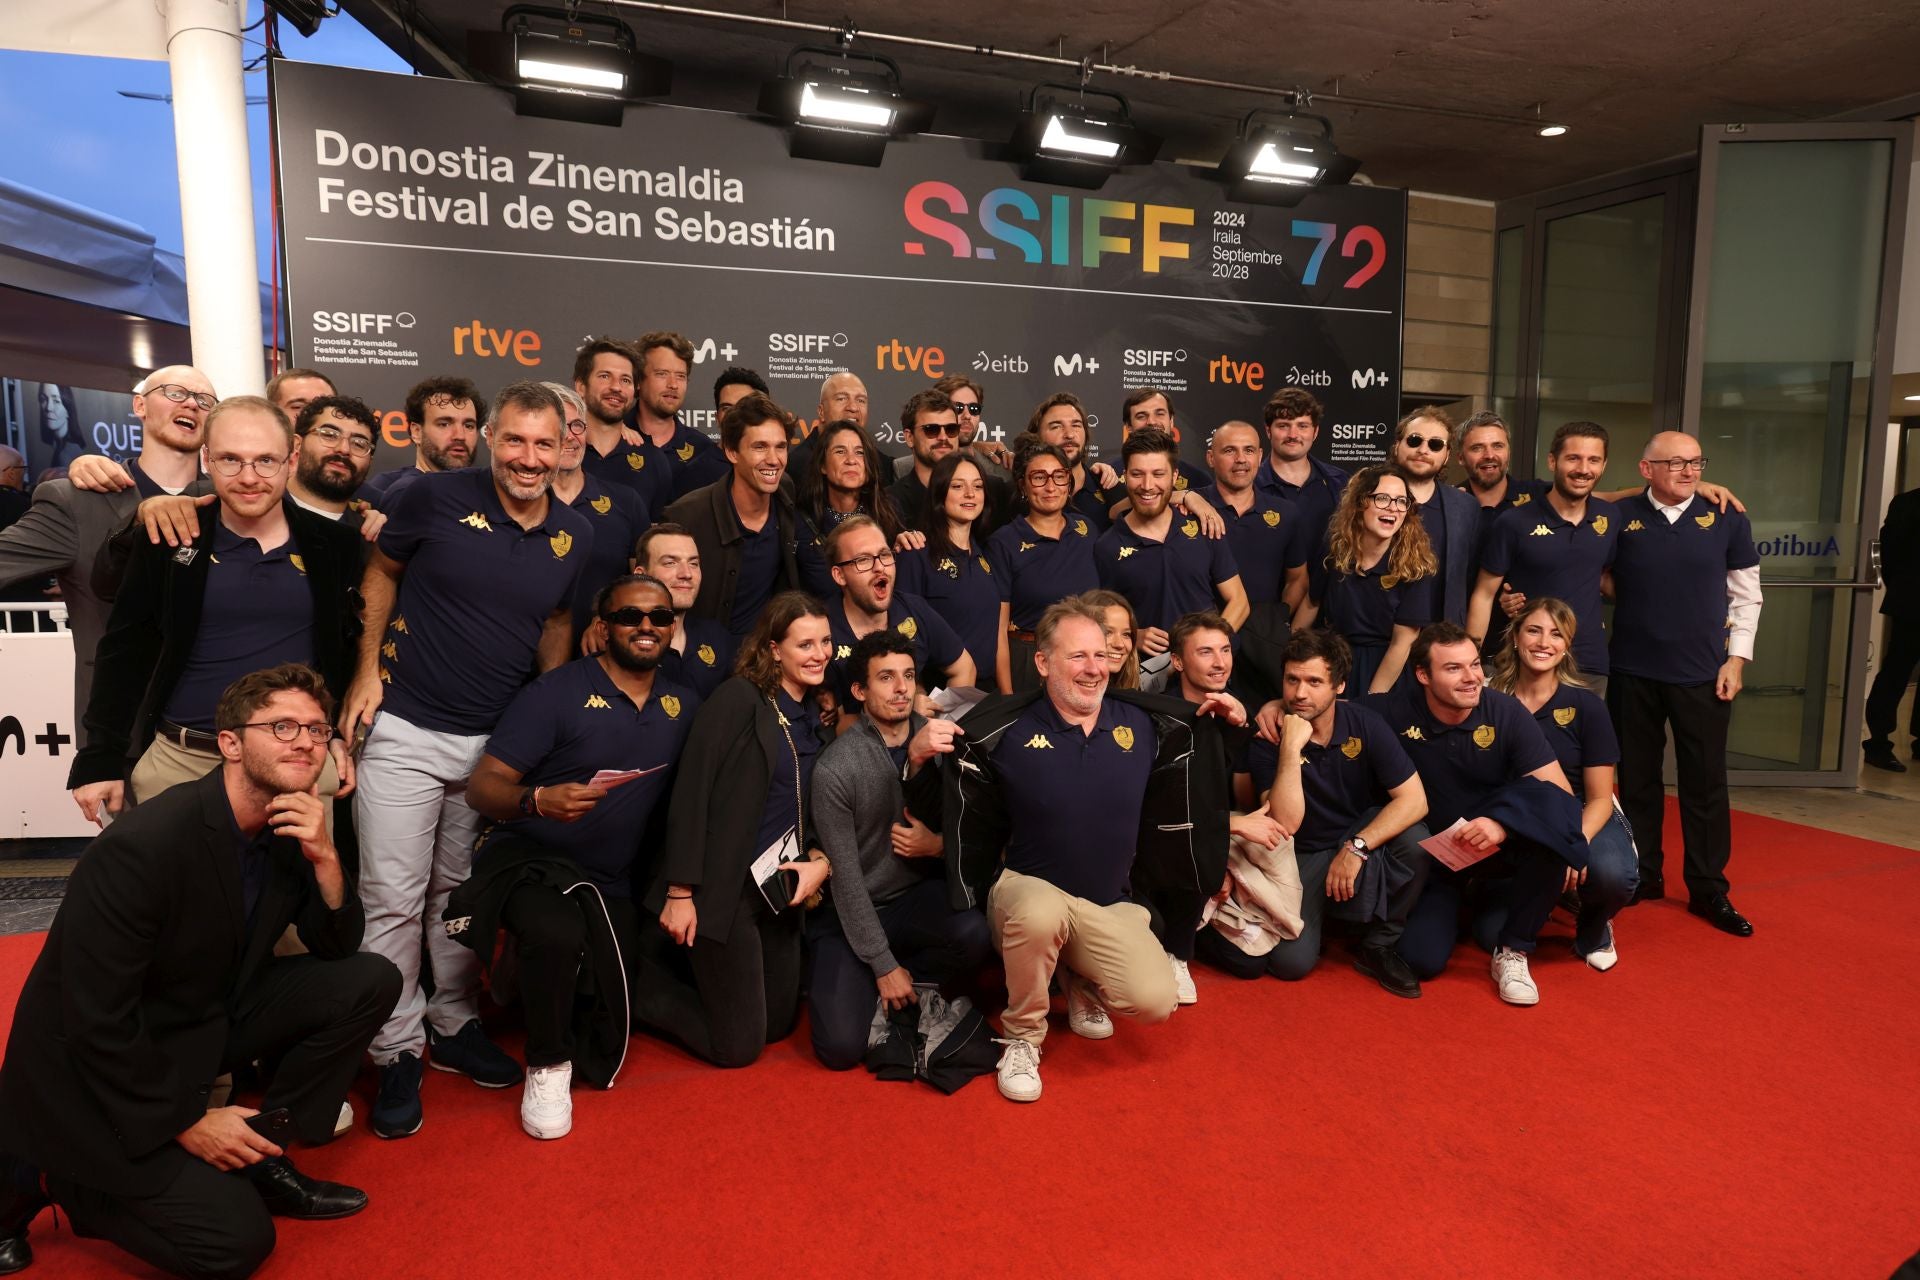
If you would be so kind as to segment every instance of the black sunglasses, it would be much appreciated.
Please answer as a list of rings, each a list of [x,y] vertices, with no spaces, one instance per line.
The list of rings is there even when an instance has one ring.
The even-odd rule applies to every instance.
[[[931,423],[921,424],[918,429],[928,436],[942,435],[956,437],[962,433],[962,426],[957,422],[951,423]]]
[[[953,409],[962,416],[980,416],[982,409],[981,405],[962,402],[953,402]]]
[[[634,605],[602,613],[601,618],[607,624],[628,627],[637,627],[643,622],[649,623],[656,629],[665,629],[674,623],[676,615],[670,607],[643,609]]]
[[[1424,443],[1429,452],[1438,453],[1446,451],[1448,444],[1446,438],[1442,437],[1423,438],[1418,435],[1408,435],[1403,442],[1408,448],[1419,448]]]

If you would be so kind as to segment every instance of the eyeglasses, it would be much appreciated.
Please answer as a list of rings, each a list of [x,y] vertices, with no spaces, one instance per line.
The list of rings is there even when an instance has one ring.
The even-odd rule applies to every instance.
[[[376,446],[371,438],[354,435],[349,435],[336,427],[328,425],[319,425],[310,428],[307,434],[315,436],[329,446],[337,446],[344,440],[350,452],[357,457],[367,457],[373,454]]]
[[[584,435],[588,429],[588,424],[584,419],[576,418],[567,418],[564,423],[566,434],[570,436]]]
[[[956,413],[963,416],[970,416],[979,417],[982,411],[982,406],[976,403],[952,402],[952,406]]]
[[[1376,492],[1367,496],[1367,501],[1378,510],[1408,510],[1411,504],[1408,497],[1401,495],[1393,495]]]
[[[1449,442],[1443,437],[1436,437],[1426,438],[1416,435],[1410,435],[1404,439],[1403,444],[1410,449],[1418,449],[1424,447],[1431,452],[1438,453],[1446,451]]]
[[[285,459],[269,458],[243,459],[226,455],[211,458],[212,469],[220,475],[229,478],[238,476],[242,470],[250,467],[260,479],[270,479],[277,475],[285,464]]]
[[[1704,473],[1708,460],[1705,456],[1691,459],[1668,457],[1670,458],[1648,459],[1653,465],[1664,465],[1669,472],[1678,473],[1688,470]]]
[[[326,723],[304,724],[288,720],[279,720],[271,722],[250,722],[243,724],[240,728],[268,728],[279,742],[288,743],[296,741],[303,730],[313,741],[322,744],[328,743],[336,735],[333,726]]]
[[[1053,487],[1065,487],[1071,484],[1071,476],[1067,471],[1054,470],[1043,472],[1028,472],[1026,478],[1029,486],[1034,488]]]
[[[674,623],[676,616],[674,611],[668,607],[645,609],[635,606],[629,606],[600,614],[602,620],[611,625],[637,627],[644,622],[650,624],[656,629],[665,629]]]
[[[895,562],[895,556],[890,550],[875,554],[862,554],[837,563],[835,567],[850,568],[857,572],[864,573],[869,572],[877,567],[884,568],[892,566]]]
[[[936,436],[943,435],[957,438],[963,429],[957,421],[952,423],[929,423],[921,424],[918,429],[927,436]]]
[[[162,384],[147,389],[143,394],[158,394],[175,403],[183,404],[191,401],[203,411],[211,411],[218,402],[215,396],[203,393],[198,393],[177,384]]]

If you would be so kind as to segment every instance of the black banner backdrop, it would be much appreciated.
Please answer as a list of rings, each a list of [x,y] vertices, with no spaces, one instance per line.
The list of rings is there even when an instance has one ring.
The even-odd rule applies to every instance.
[[[1069,389],[1087,404],[1095,450],[1117,454],[1121,400],[1130,387],[1159,386],[1174,400],[1186,456],[1199,460],[1207,430],[1232,417],[1255,422],[1274,389],[1302,385],[1328,407],[1316,454],[1347,466],[1380,459],[1397,412],[1406,217],[1405,192],[1357,186],[1312,192],[1293,210],[1235,204],[1196,170],[1164,163],[1116,176],[1095,193],[1028,183],[983,144],[941,136],[892,142],[878,169],[791,159],[779,128],[747,117],[654,104],[630,107],[621,129],[516,117],[510,96],[487,86],[281,61],[273,85],[293,355],[382,411],[385,468],[403,461],[405,389],[430,374],[468,375],[486,394],[514,378],[570,381],[573,353],[587,337],[677,329],[698,349],[686,404],[691,424],[713,433],[711,381],[728,364],[758,368],[781,403],[811,419],[825,375],[848,368],[868,383],[875,435],[898,444],[897,408],[934,378],[963,371],[983,384],[989,438],[1010,439],[1044,395]]]

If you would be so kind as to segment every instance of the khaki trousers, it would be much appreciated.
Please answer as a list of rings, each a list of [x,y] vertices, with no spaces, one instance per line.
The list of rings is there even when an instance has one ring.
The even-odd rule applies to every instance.
[[[1096,987],[1102,1003],[1113,1014],[1152,1024],[1167,1020],[1175,1008],[1176,994],[1171,965],[1151,927],[1147,908],[1127,901],[1104,907],[1067,893],[1045,880],[1005,870],[989,892],[986,913],[995,943],[1001,953],[1010,997],[1002,1021],[1002,1035],[1040,1045],[1046,1037],[1050,982],[1060,962]]]

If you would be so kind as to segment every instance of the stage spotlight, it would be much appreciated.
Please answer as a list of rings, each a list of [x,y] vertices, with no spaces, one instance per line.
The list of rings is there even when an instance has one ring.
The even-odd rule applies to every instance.
[[[1543,126],[1538,130],[1539,136],[1551,138],[1565,135],[1568,131],[1568,126],[1561,124],[1548,124]]]
[[[1029,180],[1096,190],[1121,167],[1150,163],[1158,154],[1162,139],[1134,125],[1124,96],[1068,85],[1042,83],[1030,92],[1022,118],[1008,144]]]
[[[1238,136],[1218,166],[1217,174],[1229,187],[1229,198],[1241,202],[1292,206],[1314,187],[1348,184],[1360,167],[1360,162],[1339,152],[1333,140],[1331,123],[1325,117],[1297,112],[1280,113],[1256,109],[1243,119]]]
[[[880,165],[888,139],[924,131],[932,125],[933,106],[902,95],[898,65],[885,56],[801,45],[789,54],[781,77],[764,84],[758,105],[761,113],[789,127],[789,152],[793,157],[874,166]]]
[[[616,18],[537,5],[513,5],[503,12],[500,31],[469,31],[469,58],[478,69],[513,89],[517,114],[618,126],[629,100],[665,93],[671,86],[671,64],[638,52],[633,30]]]

